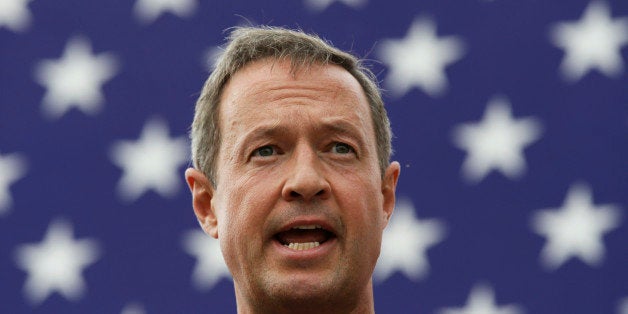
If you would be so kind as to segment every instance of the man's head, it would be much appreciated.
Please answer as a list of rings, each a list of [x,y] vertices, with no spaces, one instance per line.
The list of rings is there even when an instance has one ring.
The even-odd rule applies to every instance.
[[[206,83],[197,104],[192,131],[192,146],[195,169],[186,170],[186,178],[192,192],[195,212],[205,232],[220,240],[223,256],[233,276],[239,311],[270,312],[373,311],[371,277],[380,249],[382,232],[393,210],[399,165],[388,161],[391,149],[389,124],[378,89],[370,72],[362,67],[357,59],[332,47],[319,39],[299,32],[269,28],[241,28],[232,32],[230,42],[216,68]]]
[[[213,184],[217,184],[216,171],[216,160],[222,140],[219,115],[220,98],[225,85],[235,73],[248,64],[266,58],[290,61],[292,73],[314,64],[333,64],[341,66],[355,78],[362,87],[369,104],[375,130],[380,170],[382,174],[388,165],[391,153],[391,134],[390,125],[375,77],[355,56],[337,49],[315,36],[281,28],[263,27],[261,28],[236,28],[231,32],[228,45],[218,61],[214,70],[205,83],[201,95],[197,101],[194,120],[191,133],[192,143],[192,157],[195,168],[204,172]]]

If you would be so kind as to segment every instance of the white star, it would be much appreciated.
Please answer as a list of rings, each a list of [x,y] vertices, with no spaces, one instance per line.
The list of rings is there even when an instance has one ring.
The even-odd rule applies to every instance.
[[[207,48],[204,53],[202,57],[202,64],[205,69],[209,71],[213,71],[214,70],[224,51],[224,49],[219,46],[212,46],[214,47]]]
[[[24,31],[29,27],[31,19],[31,15],[27,7],[28,3],[33,0],[2,0],[0,3],[0,27],[5,26],[10,29],[14,31]]]
[[[12,198],[9,189],[12,184],[23,177],[26,171],[26,163],[22,157],[17,154],[12,154],[8,155],[0,155],[0,216],[8,213],[9,209],[12,204]]]
[[[482,121],[477,123],[466,123],[454,128],[454,144],[460,148],[467,151],[467,156],[462,166],[463,175],[470,183],[476,183],[483,179],[493,169],[500,171],[506,176],[512,179],[520,177],[525,171],[525,161],[523,153],[524,148],[539,138],[541,133],[540,123],[534,118],[513,119],[510,104],[506,98],[495,97],[488,102]]]
[[[126,201],[134,201],[143,195],[147,190],[152,189],[164,197],[173,197],[179,189],[180,183],[178,168],[188,161],[188,145],[185,137],[170,138],[168,126],[162,119],[152,119],[145,124],[140,138],[136,141],[119,141],[112,146],[110,155],[113,162],[123,169],[123,175],[117,186],[119,196]]]
[[[189,254],[195,257],[197,261],[192,274],[192,280],[195,287],[200,290],[210,289],[219,282],[221,278],[231,278],[230,273],[224,261],[218,240],[212,238],[200,230],[189,230],[183,237],[183,249]]]
[[[144,314],[147,312],[146,311],[143,305],[139,303],[133,302],[134,303],[129,303],[125,305],[120,314]]]
[[[604,254],[603,234],[619,226],[620,218],[620,209],[610,204],[595,206],[593,203],[591,189],[585,184],[572,184],[561,208],[551,208],[538,211],[533,217],[533,228],[535,232],[547,238],[547,242],[541,251],[541,261],[544,267],[550,270],[554,270],[573,257],[577,257],[591,266],[599,265],[602,261]]]
[[[432,97],[442,95],[447,88],[448,84],[445,68],[461,58],[464,53],[463,42],[454,36],[438,38],[436,34],[436,24],[426,16],[415,20],[409,29],[405,38],[400,40],[387,39],[382,42],[378,53],[385,63],[389,64],[389,72],[385,80],[386,87],[396,96],[401,96],[408,92],[412,87],[418,87]]]
[[[523,309],[519,306],[515,305],[507,305],[498,307],[495,301],[495,295],[493,289],[489,286],[482,284],[478,284],[473,287],[468,297],[467,302],[464,308],[448,308],[442,309],[437,313],[442,314],[516,314],[523,313]]]
[[[134,7],[134,12],[136,16],[142,23],[147,24],[154,22],[160,15],[166,12],[169,12],[182,18],[192,16],[198,5],[197,0],[137,0]]]
[[[324,10],[334,2],[336,1],[344,3],[346,5],[351,7],[355,9],[362,7],[366,4],[367,0],[305,0],[306,5],[314,11],[318,11],[319,12]]]
[[[618,77],[623,71],[623,65],[621,51],[622,46],[628,44],[628,17],[611,19],[610,9],[605,2],[594,1],[590,3],[578,22],[567,22],[559,23],[551,29],[551,39],[555,45],[565,50],[565,56],[560,67],[561,73],[566,80],[573,82],[580,79],[591,70],[596,69],[610,77]]]
[[[56,220],[50,224],[47,232],[42,242],[38,244],[23,244],[16,250],[16,259],[19,266],[29,274],[24,286],[24,292],[29,301],[34,305],[41,303],[51,294],[56,291],[69,300],[77,300],[85,293],[86,285],[81,273],[89,265],[95,262],[98,258],[99,252],[97,243],[90,239],[74,240],[72,234],[72,225],[62,220]]]
[[[624,297],[623,299],[619,301],[617,313],[620,314],[628,314],[628,297]]]
[[[46,60],[39,62],[35,70],[36,80],[47,89],[43,99],[43,114],[50,118],[59,118],[74,106],[87,114],[96,114],[101,109],[104,98],[101,90],[103,84],[114,76],[117,68],[116,59],[110,53],[102,53],[98,55],[93,55],[89,41],[82,37],[74,37],[68,41],[62,57],[57,60]]]
[[[417,280],[427,275],[429,268],[429,263],[427,257],[427,250],[439,242],[441,242],[445,235],[445,227],[443,223],[436,219],[420,220],[416,218],[413,203],[408,199],[400,199],[397,203],[393,216],[384,232],[379,260],[375,268],[374,277],[377,281],[384,281],[389,277],[397,270],[404,273],[407,278]]]

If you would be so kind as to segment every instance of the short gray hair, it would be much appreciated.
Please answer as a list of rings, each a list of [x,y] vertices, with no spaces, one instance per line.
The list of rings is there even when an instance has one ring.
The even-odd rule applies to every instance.
[[[383,176],[388,165],[391,152],[391,132],[390,125],[375,75],[364,65],[362,60],[346,52],[340,50],[315,35],[307,34],[301,31],[269,26],[239,27],[233,29],[228,37],[228,44],[217,62],[213,71],[204,84],[201,94],[196,103],[195,114],[190,133],[194,167],[202,171],[216,187],[216,163],[221,141],[219,110],[220,100],[224,86],[235,73],[249,63],[266,58],[291,61],[292,71],[296,72],[299,68],[313,64],[331,64],[343,67],[357,80],[363,89],[369,103],[375,134],[380,171]]]

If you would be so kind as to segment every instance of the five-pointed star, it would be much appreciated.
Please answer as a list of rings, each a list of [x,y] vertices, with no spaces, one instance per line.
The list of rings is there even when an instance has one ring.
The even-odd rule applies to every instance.
[[[462,167],[463,175],[469,182],[476,183],[483,179],[492,169],[498,170],[511,179],[520,177],[525,171],[525,162],[523,151],[525,147],[540,138],[541,128],[540,123],[535,119],[531,118],[513,119],[509,102],[506,98],[496,97],[489,101],[482,121],[477,123],[466,123],[454,128],[454,144],[460,148],[467,151],[467,156]]]
[[[113,145],[110,156],[113,162],[123,169],[123,175],[118,184],[117,189],[121,198],[127,201],[134,201],[149,189],[153,189],[164,197],[173,197],[179,189],[180,183],[178,168],[188,161],[188,145],[185,137],[170,138],[168,126],[162,119],[152,119],[145,124],[140,138],[136,141],[120,141]]]
[[[554,270],[573,257],[577,257],[591,266],[600,264],[604,255],[604,245],[602,239],[604,234],[619,226],[620,214],[619,208],[610,204],[595,206],[593,203],[591,189],[585,184],[572,184],[561,208],[540,210],[533,217],[533,228],[535,232],[547,238],[547,242],[541,251],[541,261],[544,267],[550,270]]]
[[[14,31],[24,31],[30,25],[31,17],[30,13],[27,7],[28,3],[33,0],[2,0],[0,3],[0,27],[5,26],[10,29]]]
[[[145,24],[153,23],[162,13],[169,12],[183,18],[192,15],[198,6],[197,0],[137,0],[134,7],[134,11],[138,19]]]
[[[447,89],[448,83],[445,68],[461,58],[464,52],[462,41],[455,36],[437,37],[435,23],[430,19],[423,17],[415,20],[409,29],[405,38],[400,40],[385,39],[379,48],[378,53],[385,63],[389,65],[389,72],[385,79],[385,85],[395,96],[401,96],[408,92],[411,88],[416,86],[432,97],[441,95]]]
[[[26,164],[22,157],[17,154],[12,154],[8,155],[0,155],[0,215],[6,214],[8,211],[12,203],[11,195],[9,189],[12,184],[22,178],[26,171]]]
[[[200,230],[191,230],[183,236],[183,246],[185,251],[189,254],[195,257],[197,261],[192,274],[192,281],[196,288],[200,290],[210,289],[219,282],[221,278],[231,278],[230,273],[224,261],[218,240],[212,238]]]
[[[374,274],[374,278],[378,281],[384,281],[393,274],[397,270],[404,273],[410,279],[417,280],[427,275],[429,268],[429,263],[427,257],[427,249],[442,241],[445,235],[445,228],[443,223],[435,219],[424,220],[420,220],[415,217],[413,204],[407,199],[400,199],[397,203],[392,218],[384,232],[383,237],[380,256]]]
[[[466,305],[462,308],[446,308],[439,311],[439,314],[515,314],[524,313],[520,306],[514,305],[498,306],[495,302],[495,295],[492,288],[483,284],[479,284],[473,287],[468,297]]]
[[[43,114],[50,118],[59,118],[74,106],[87,114],[96,114],[101,109],[104,98],[101,90],[103,84],[113,77],[116,71],[116,60],[110,53],[102,53],[98,55],[92,55],[89,41],[82,37],[74,37],[68,41],[62,57],[57,60],[43,60],[37,66],[35,72],[36,80],[47,89],[43,99]]]
[[[334,2],[337,1],[344,3],[346,5],[357,9],[358,8],[363,6],[366,4],[367,0],[305,0],[307,6],[311,8],[312,10],[317,11],[322,11],[324,10]]]
[[[567,22],[559,23],[553,27],[550,34],[552,40],[555,45],[565,50],[565,56],[560,67],[560,71],[565,79],[573,82],[580,79],[591,70],[596,69],[610,77],[615,77],[623,73],[623,65],[621,51],[622,46],[628,44],[628,17],[612,19],[609,7],[605,2],[594,1],[590,3],[578,22]]]
[[[619,301],[617,313],[620,314],[628,314],[628,297],[624,297],[623,299]]]
[[[147,312],[146,311],[143,305],[139,303],[133,302],[125,305],[120,314],[144,314]]]
[[[69,300],[76,300],[81,297],[87,287],[81,273],[84,269],[98,259],[99,252],[97,243],[91,239],[73,240],[72,227],[68,222],[57,220],[50,224],[47,232],[42,242],[38,244],[23,244],[16,250],[16,259],[19,266],[29,274],[23,289],[29,301],[35,305],[39,304],[55,291],[62,295]]]
[[[203,55],[202,59],[202,63],[203,67],[207,69],[208,71],[212,71],[214,70],[224,51],[224,49],[219,46],[214,46],[205,50],[205,52]]]

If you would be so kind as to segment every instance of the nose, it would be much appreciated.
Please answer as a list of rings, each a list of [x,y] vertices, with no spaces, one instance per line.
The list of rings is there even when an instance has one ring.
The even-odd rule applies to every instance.
[[[291,167],[282,190],[282,196],[285,200],[290,201],[300,200],[308,202],[318,199],[325,199],[329,197],[331,193],[331,188],[324,174],[321,162],[316,152],[309,148],[296,150],[290,163]]]

